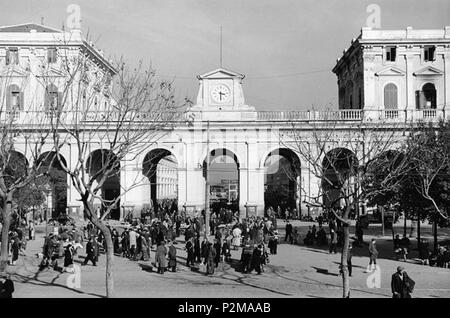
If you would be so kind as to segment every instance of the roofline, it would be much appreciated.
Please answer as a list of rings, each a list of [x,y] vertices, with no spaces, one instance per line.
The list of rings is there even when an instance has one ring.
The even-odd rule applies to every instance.
[[[11,25],[1,26],[0,29],[14,27],[26,25],[33,24],[42,26],[42,27],[50,29],[59,33],[63,33],[65,31],[48,26],[33,22],[29,22],[27,23],[23,23]]]
[[[208,76],[214,73],[221,71],[225,73],[229,73],[229,74],[239,78],[242,79],[246,78],[245,77],[245,75],[232,71],[226,69],[221,67],[220,67],[216,69],[200,75],[197,75],[197,78],[200,79],[206,78]]]

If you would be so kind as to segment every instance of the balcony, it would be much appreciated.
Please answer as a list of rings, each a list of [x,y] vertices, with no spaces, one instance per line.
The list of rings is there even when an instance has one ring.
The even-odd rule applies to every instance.
[[[406,123],[423,121],[426,122],[436,122],[441,119],[445,119],[450,120],[450,110],[440,109],[402,110],[386,110],[347,110],[325,111],[261,111],[257,112],[256,122],[265,123],[274,123],[303,122],[308,123],[334,122],[351,124],[356,122],[361,123]],[[180,124],[188,122],[198,121],[192,114],[184,112],[173,112],[169,111],[163,112],[135,113],[129,113],[125,115],[113,112],[80,112],[71,111],[60,113],[60,123],[67,125],[79,124],[95,126],[108,125],[117,121],[128,120],[138,123],[153,122]],[[0,123],[16,126],[35,127],[43,128],[50,127],[52,123],[56,123],[56,119],[53,114],[48,112],[26,111],[17,111],[13,112],[6,112],[0,113]],[[238,122],[255,122],[254,118],[235,121],[238,126]],[[218,122],[222,121],[219,116]]]
[[[348,110],[326,111],[285,111],[264,111],[258,112],[258,121],[284,122],[289,121],[294,121],[299,122],[303,121],[312,122],[330,121],[347,122],[355,122],[402,123],[424,121],[437,121],[440,119],[446,119],[450,120],[450,110],[440,109],[403,110]]]

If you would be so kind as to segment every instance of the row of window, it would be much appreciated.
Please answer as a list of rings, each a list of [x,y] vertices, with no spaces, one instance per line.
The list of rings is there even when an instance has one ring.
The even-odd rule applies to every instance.
[[[19,64],[19,51],[17,47],[11,47],[6,50],[6,65],[10,65]],[[57,49],[53,47],[49,48],[47,48],[47,63],[51,64],[52,63],[56,63],[57,61]]]
[[[436,109],[437,105],[437,93],[434,83],[426,83],[422,88],[422,90],[418,90],[415,92],[416,98],[416,109]],[[384,88],[384,108],[389,110],[398,109],[398,90],[396,85],[392,83],[388,83]]]
[[[13,110],[18,111],[24,110],[24,97],[23,93],[17,85],[14,84],[9,86],[7,90],[6,103],[6,111]],[[61,93],[59,93],[57,87],[52,84],[47,86],[45,95],[44,100],[44,105],[46,110],[56,109],[60,107],[62,103],[61,98]]]
[[[436,56],[435,51],[436,50],[435,46],[425,46],[424,49],[424,61],[427,62],[431,61],[435,61]],[[394,46],[386,46],[385,60],[391,62],[395,62],[397,57],[397,48]]]

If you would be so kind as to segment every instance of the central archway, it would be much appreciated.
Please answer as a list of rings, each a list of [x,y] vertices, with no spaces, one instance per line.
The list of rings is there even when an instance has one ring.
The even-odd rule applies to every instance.
[[[234,212],[239,211],[240,189],[239,190],[240,174],[240,163],[235,153],[225,148],[219,148],[211,151],[210,154],[209,176],[210,188],[210,211],[218,213],[222,209],[228,209]],[[206,169],[206,157],[203,163],[204,172]]]
[[[264,179],[264,202],[266,211],[270,207],[278,213],[283,213],[277,217],[285,217],[284,213],[287,209],[291,212],[297,211],[296,215],[291,215],[297,217],[300,215],[300,209],[299,205],[300,201],[300,190],[301,166],[299,157],[291,149],[285,148],[279,148],[270,152],[267,156],[264,162],[264,168],[265,172]]]
[[[149,181],[150,190],[148,194],[150,198],[150,206],[146,208],[153,208],[155,213],[160,213],[160,217],[163,217],[163,213],[167,213],[171,214],[178,209],[178,161],[172,152],[166,149],[158,148],[148,152],[144,158],[142,166],[143,175],[147,177]]]
[[[55,218],[62,214],[66,213],[67,205],[67,191],[68,187],[67,180],[67,173],[63,169],[57,157],[57,153],[52,151],[43,153],[38,159],[39,167],[39,171],[45,175],[46,177],[44,181],[48,186],[49,190],[47,194],[47,207],[51,212],[51,217]],[[65,158],[60,156],[63,166],[67,165]]]
[[[101,188],[101,198],[105,203],[112,202],[120,196],[120,163],[117,158],[117,157],[112,151],[105,149],[99,149],[92,152],[87,159],[87,169],[90,176],[96,176],[96,181],[99,182],[101,181],[105,172],[112,169],[112,171],[104,182]],[[119,220],[120,218],[120,198],[117,203],[110,213],[109,218]],[[95,203],[95,209],[100,208],[102,213],[105,211],[105,204],[99,203]]]

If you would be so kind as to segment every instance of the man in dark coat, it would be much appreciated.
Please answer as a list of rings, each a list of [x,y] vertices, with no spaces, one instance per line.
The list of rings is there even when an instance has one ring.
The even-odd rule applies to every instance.
[[[216,249],[213,247],[212,243],[208,243],[208,249],[207,247],[208,253],[208,254],[206,258],[206,264],[207,270],[206,274],[209,275],[214,274],[214,268],[215,268],[214,264],[216,256]]]
[[[172,272],[176,272],[176,263],[177,265],[176,256],[176,249],[173,245],[173,242],[171,241],[170,240],[168,252],[168,257],[169,263],[168,265]]]
[[[376,247],[376,241],[373,237],[369,246],[369,258],[370,256],[369,264],[366,270],[367,273],[371,271],[376,269],[376,262],[378,255],[378,251]]]
[[[261,266],[263,254],[262,251],[262,245],[258,245],[253,251],[252,259],[251,263],[251,267],[250,272],[255,269],[257,273],[260,274],[261,274]]]
[[[201,251],[200,240],[200,236],[201,235],[197,234],[193,242],[194,260],[195,261],[199,263],[201,262]]]
[[[242,265],[242,269],[243,273],[247,273],[250,272],[251,268],[251,262],[253,250],[253,248],[247,243],[243,249],[242,252],[241,259]]]
[[[393,298],[411,298],[410,294],[413,290],[415,283],[407,274],[403,266],[398,266],[397,268],[397,272],[392,275],[391,285],[392,295],[393,293]]]
[[[286,232],[285,237],[285,241],[289,240],[288,239],[288,237],[291,244],[293,243],[293,237],[292,232],[293,234],[293,228],[289,221],[286,221],[286,226],[285,230]]]
[[[95,246],[96,244],[93,237],[91,237],[88,242],[86,246],[86,250],[87,256],[86,255],[84,262],[83,261],[82,265],[87,265],[88,261],[91,261],[93,264],[93,266],[96,266],[96,250]]]
[[[220,240],[219,242],[216,238],[214,241],[213,247],[215,250],[215,255],[214,259],[215,267],[218,267],[219,261],[220,263],[221,253],[221,249]]]
[[[0,273],[0,299],[3,298],[12,298],[12,295],[14,291],[14,284],[12,280],[10,279],[6,273]]]
[[[185,250],[186,248],[187,254],[187,259],[186,266],[189,267],[190,265],[194,265],[194,261],[195,257],[193,240],[191,237],[186,243]]]

